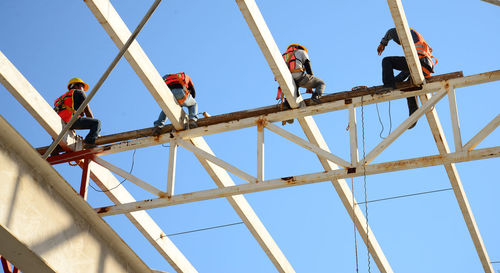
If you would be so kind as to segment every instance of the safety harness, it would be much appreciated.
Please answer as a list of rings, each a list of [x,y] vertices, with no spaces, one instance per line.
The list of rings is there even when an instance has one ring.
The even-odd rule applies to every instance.
[[[433,68],[437,65],[438,61],[433,55],[432,57],[432,49],[426,42],[421,34],[416,31],[412,29],[417,35],[418,39],[418,40],[415,44],[416,50],[419,57],[419,59],[426,58],[428,58],[432,66],[430,71],[429,69],[428,69],[424,66],[422,66],[422,70],[425,78],[429,78],[433,72]],[[434,58],[435,62],[434,64],[433,60]]]
[[[76,111],[74,108],[74,101],[73,97],[74,91],[77,89],[71,89],[54,101],[54,109],[58,114],[65,122],[69,122],[73,115]]]
[[[181,105],[185,102],[185,101],[190,93],[188,89],[188,84],[185,82],[191,82],[190,78],[183,72],[179,72],[181,73],[172,74],[168,75],[165,79],[165,82],[169,87],[173,85],[181,85],[184,91],[184,97],[177,102]]]
[[[302,68],[298,68],[297,61],[301,61],[295,57],[295,53],[298,49],[296,47],[290,46],[284,54],[282,54],[283,57],[285,62],[291,73],[300,72],[302,72],[306,69],[303,68],[303,65],[301,65]]]

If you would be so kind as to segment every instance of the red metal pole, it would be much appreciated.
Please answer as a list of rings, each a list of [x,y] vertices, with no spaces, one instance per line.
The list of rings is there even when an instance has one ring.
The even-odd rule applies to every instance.
[[[10,263],[4,258],[5,257],[0,256],[1,261],[4,272],[5,273],[13,273],[11,267]]]
[[[90,171],[89,164],[91,160],[91,157],[85,157],[84,162],[82,168],[82,176],[81,181],[80,194],[83,198],[85,201],[87,198],[87,193],[89,182]]]

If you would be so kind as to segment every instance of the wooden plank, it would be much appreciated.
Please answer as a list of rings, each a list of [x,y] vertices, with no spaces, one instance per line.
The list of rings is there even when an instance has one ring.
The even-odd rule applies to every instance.
[[[335,155],[322,149],[316,145],[312,144],[301,138],[271,123],[266,123],[266,128],[283,137],[293,142],[302,147],[315,153],[320,157],[328,160],[344,167],[348,167],[352,164]]]
[[[216,189],[212,189],[176,195],[171,198],[160,198],[134,202],[121,205],[96,208],[96,211],[102,216],[107,216],[142,210],[189,203],[237,195],[246,194],[289,187],[304,185],[328,181],[332,179],[359,177],[364,175],[362,168],[356,168],[351,170],[343,169],[332,170],[327,172],[320,172],[268,180],[255,184],[245,184],[228,186]],[[500,146],[475,150],[469,152],[465,151],[452,153],[444,155],[440,154],[436,155],[372,164],[366,166],[366,175],[372,175],[412,169],[429,167],[443,164],[465,162],[469,161],[500,157]]]
[[[140,179],[126,171],[107,161],[99,157],[94,157],[93,160],[96,163],[124,178],[138,186],[151,193],[157,196],[161,197],[165,196],[165,192],[163,192],[150,184]]]
[[[458,113],[456,101],[455,90],[453,86],[450,86],[448,90],[448,94],[450,113],[453,132],[455,148],[455,151],[461,151],[462,149],[462,142],[460,128]]]
[[[493,4],[499,6],[500,6],[500,0],[482,0],[482,1]]]
[[[451,163],[446,163],[444,166],[448,176],[463,216],[472,239],[482,265],[485,272],[490,273],[494,273],[490,260],[480,233],[470,206],[457,170],[455,164]],[[440,154],[446,154],[450,153],[449,147],[446,140],[442,127],[435,109],[426,113],[427,119]],[[426,103],[429,99],[429,94],[420,95],[421,102]]]
[[[254,0],[235,0],[250,29],[266,60],[277,81],[289,103],[292,108],[297,108],[302,99],[299,93],[298,98],[295,93],[296,87],[295,83],[289,70],[284,61],[280,51],[277,46],[257,5]]]
[[[133,69],[139,77],[168,118],[176,129],[183,129],[184,125],[185,113],[177,103],[173,95],[154,66],[138,43],[134,41],[126,53],[125,57]],[[109,0],[86,0],[85,2],[94,15],[118,48],[122,47],[130,36],[131,32],[120,17]]]
[[[168,172],[167,183],[167,187],[166,194],[167,192],[167,197],[171,197],[174,193],[175,179],[176,170],[177,152],[177,143],[176,141],[172,141],[170,142],[169,153],[169,159]]]
[[[226,162],[203,150],[190,143],[181,139],[176,139],[177,144],[194,153],[197,157],[201,157],[211,162],[245,180],[250,183],[256,183],[257,179],[245,172]]]
[[[360,163],[358,167],[364,164],[368,164],[372,161],[391,144],[403,133],[414,123],[446,95],[447,89],[443,88],[433,96],[430,100],[426,101],[423,105],[394,130],[391,134],[384,139],[363,158]]]
[[[467,151],[471,151],[473,149],[483,140],[500,125],[500,114],[499,114],[491,121],[473,137],[472,136],[471,140],[464,145],[463,150]]]
[[[405,54],[406,59],[408,64],[412,81],[416,85],[420,85],[424,83],[424,77],[421,66],[411,33],[401,1],[402,0],[387,0],[392,17],[396,28],[401,45]]]
[[[15,84],[9,84],[7,89],[21,102],[30,102],[22,104],[35,118],[43,120],[44,128],[50,134],[56,136],[62,128],[60,118],[52,109],[52,108],[20,73],[5,73],[16,69],[13,66],[8,69],[4,70],[6,62],[2,60],[2,68],[0,72],[4,81]],[[131,221],[146,238],[160,253],[170,264],[177,272],[196,272],[196,270],[169,239],[165,237],[158,241],[158,239],[163,232],[148,214],[144,212],[139,212],[126,215]],[[108,190],[120,182],[108,170],[92,162],[90,164],[91,178],[106,194],[116,204],[126,203],[136,201],[124,187],[119,187],[110,191]],[[63,139],[63,143],[67,140]]]
[[[262,182],[264,179],[264,127],[262,123],[261,123],[257,125],[257,182]]]

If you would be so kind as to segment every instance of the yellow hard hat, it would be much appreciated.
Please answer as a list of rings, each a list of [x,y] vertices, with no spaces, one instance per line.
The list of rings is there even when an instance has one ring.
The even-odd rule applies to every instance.
[[[86,92],[89,88],[88,84],[87,84],[82,80],[79,78],[74,78],[70,80],[67,87],[68,87],[69,90],[71,84],[76,83],[80,83],[84,84],[84,89]]]
[[[287,49],[291,47],[295,47],[305,50],[307,52],[308,52],[307,48],[299,44],[290,44],[287,48]]]

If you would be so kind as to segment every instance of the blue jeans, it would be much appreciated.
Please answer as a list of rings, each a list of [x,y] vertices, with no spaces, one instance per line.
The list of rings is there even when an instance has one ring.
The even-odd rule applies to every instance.
[[[188,115],[190,120],[197,120],[198,110],[197,102],[195,100],[192,96],[193,95],[189,94],[184,102],[181,106],[183,106],[188,108]],[[171,91],[176,99],[179,100],[183,98],[184,98],[184,90],[181,88],[172,88]],[[162,111],[161,111],[158,118],[154,123],[154,126],[158,126],[163,125],[166,119],[166,114]]]
[[[81,117],[80,118],[76,120],[74,124],[72,125],[71,129],[90,129],[89,133],[87,135],[84,140],[85,142],[86,143],[90,144],[94,144],[96,140],[101,129],[101,125],[99,120],[93,118]]]

